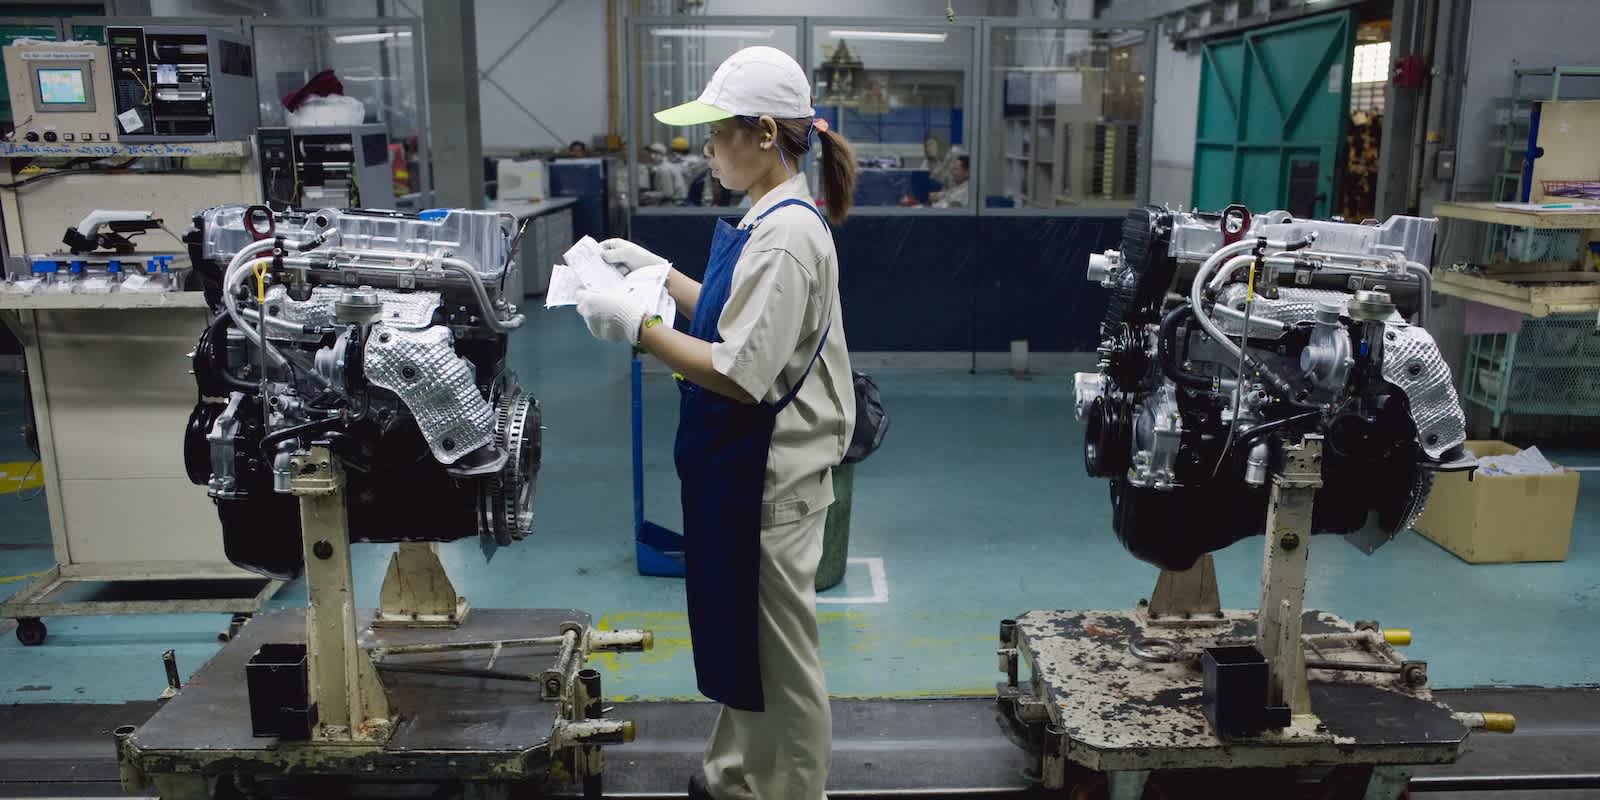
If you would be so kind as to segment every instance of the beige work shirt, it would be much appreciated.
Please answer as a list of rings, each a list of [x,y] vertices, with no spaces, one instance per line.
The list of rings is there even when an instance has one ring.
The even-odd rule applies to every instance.
[[[756,225],[756,218],[785,199],[796,198],[813,202],[803,173],[785,181],[752,206],[739,226],[755,225],[734,270],[730,294],[717,323],[723,341],[712,345],[712,367],[755,397],[776,404],[804,374],[825,325],[832,326],[822,352],[793,402],[778,414],[767,461],[763,503],[763,526],[794,522],[833,503],[831,468],[842,460],[854,429],[855,409],[852,374],[839,305],[838,264],[831,233],[814,212],[799,206],[784,206]]]

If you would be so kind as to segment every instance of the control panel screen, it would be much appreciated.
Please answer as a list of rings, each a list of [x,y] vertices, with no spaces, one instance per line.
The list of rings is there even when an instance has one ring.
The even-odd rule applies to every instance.
[[[82,105],[88,103],[85,69],[74,67],[72,68],[39,68],[37,72],[38,92],[37,99],[40,105]]]

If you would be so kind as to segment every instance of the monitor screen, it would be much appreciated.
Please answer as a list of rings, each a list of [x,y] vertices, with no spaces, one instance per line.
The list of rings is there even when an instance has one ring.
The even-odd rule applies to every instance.
[[[84,104],[88,102],[85,70],[77,67],[70,68],[41,68],[37,70],[38,92],[38,102],[43,105],[56,104]]]

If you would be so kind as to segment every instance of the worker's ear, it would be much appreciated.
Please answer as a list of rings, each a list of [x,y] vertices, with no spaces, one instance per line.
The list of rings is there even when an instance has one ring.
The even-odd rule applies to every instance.
[[[761,139],[759,145],[760,149],[769,150],[773,149],[776,145],[777,126],[774,118],[769,115],[762,115],[758,120],[758,126],[761,130]]]

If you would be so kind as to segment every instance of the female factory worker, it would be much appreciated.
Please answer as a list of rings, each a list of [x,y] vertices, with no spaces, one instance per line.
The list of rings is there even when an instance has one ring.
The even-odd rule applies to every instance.
[[[771,47],[741,49],[721,65],[698,100],[659,112],[656,119],[673,126],[710,125],[705,153],[713,175],[732,190],[747,192],[753,205],[736,228],[719,219],[702,283],[670,270],[667,289],[691,322],[687,335],[662,324],[646,302],[622,293],[583,293],[577,308],[596,338],[639,344],[682,376],[680,418],[675,449],[685,526],[688,610],[699,688],[722,705],[700,773],[690,778],[691,797],[817,800],[823,797],[831,750],[831,715],[819,656],[814,587],[827,508],[833,501],[830,469],[841,461],[851,437],[856,405],[839,301],[837,257],[829,228],[814,204],[801,163],[814,133],[820,140],[823,195],[831,222],[841,223],[850,207],[857,169],[849,144],[814,116],[807,77],[793,58]],[[612,239],[602,244],[606,260],[624,273],[666,261],[633,243]]]

